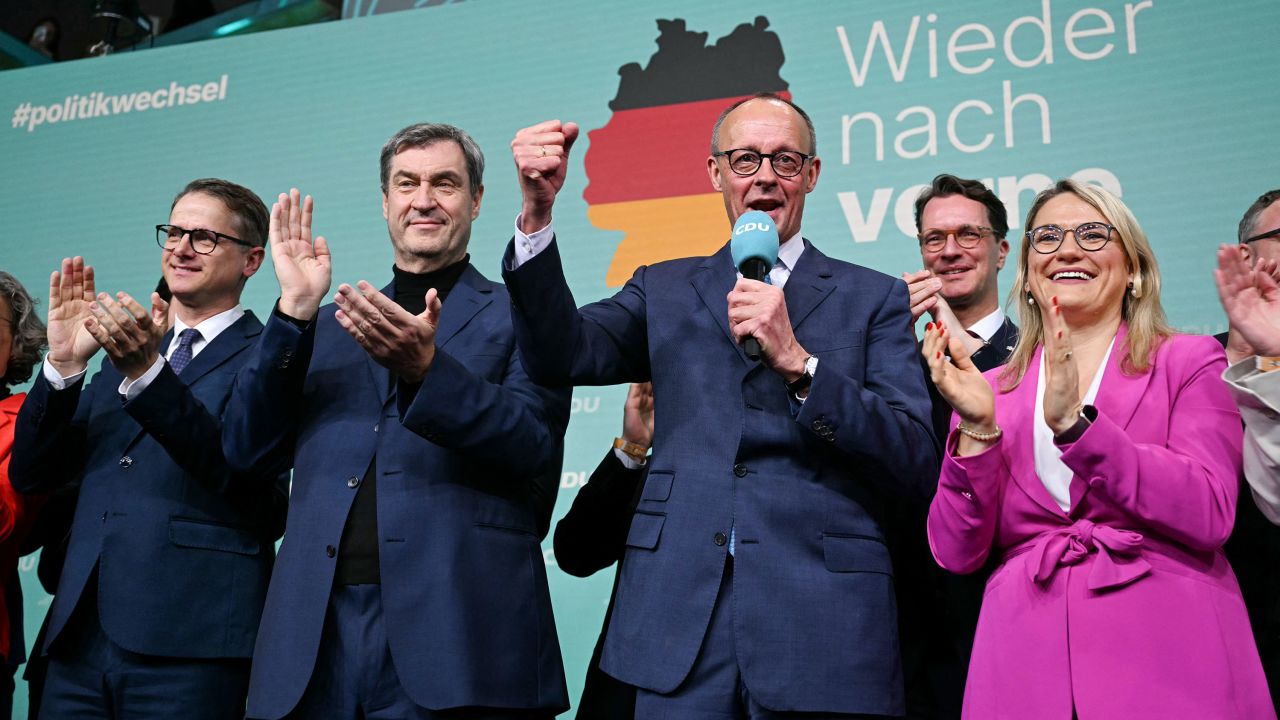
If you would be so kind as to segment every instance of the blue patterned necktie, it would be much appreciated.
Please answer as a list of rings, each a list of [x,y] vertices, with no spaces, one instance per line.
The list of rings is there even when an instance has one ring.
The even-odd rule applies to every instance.
[[[193,328],[189,328],[180,333],[178,346],[171,355],[169,363],[176,375],[180,374],[191,361],[193,356],[192,345],[201,336],[199,331]]]

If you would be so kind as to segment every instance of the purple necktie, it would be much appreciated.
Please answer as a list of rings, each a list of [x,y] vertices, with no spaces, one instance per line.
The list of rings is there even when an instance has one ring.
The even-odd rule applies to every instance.
[[[196,339],[201,337],[200,332],[193,328],[188,328],[180,333],[178,346],[174,351],[169,359],[169,363],[176,375],[180,374],[191,361],[193,356],[192,350],[192,346]]]

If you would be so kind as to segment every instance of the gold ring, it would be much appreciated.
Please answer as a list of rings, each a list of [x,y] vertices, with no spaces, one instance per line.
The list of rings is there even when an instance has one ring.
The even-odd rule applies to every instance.
[[[544,157],[548,154],[547,153],[545,146],[540,146],[540,157]]]

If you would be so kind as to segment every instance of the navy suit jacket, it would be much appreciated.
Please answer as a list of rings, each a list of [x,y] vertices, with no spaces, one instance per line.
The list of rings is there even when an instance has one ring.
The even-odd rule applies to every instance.
[[[19,414],[9,477],[21,492],[45,492],[78,480],[80,487],[65,560],[48,621],[45,651],[56,641],[84,593],[95,591],[103,630],[118,645],[135,653],[184,658],[248,658],[252,651],[274,557],[274,542],[282,533],[288,488],[286,476],[256,471],[232,472],[224,461],[220,440],[223,413],[237,372],[263,327],[251,311],[215,338],[191,362],[179,378],[166,363],[158,377],[137,397],[125,403],[117,392],[123,376],[107,361],[86,389],[83,380],[58,392],[40,374]],[[97,566],[97,588],[87,585]]]
[[[929,427],[928,400],[918,363],[904,283],[877,272],[829,258],[808,244],[785,286],[786,306],[799,343],[821,361],[806,402],[796,403],[777,374],[747,358],[728,327],[727,296],[737,280],[727,245],[713,256],[675,260],[641,268],[616,296],[576,310],[554,243],[515,271],[509,247],[505,276],[513,297],[519,347],[534,378],[550,383],[607,384],[652,380],[655,394],[655,450],[631,527],[602,662],[602,669],[625,682],[657,692],[671,692],[687,677],[702,644],[726,565],[727,535],[736,531],[733,593],[736,652],[745,682],[756,701],[773,710],[899,714],[903,705],[891,563],[879,522],[891,496],[926,494],[937,477],[938,455]]]
[[[402,685],[415,704],[432,709],[466,706],[564,709],[569,704],[539,539],[546,533],[560,473],[563,433],[568,420],[570,388],[551,390],[532,383],[516,354],[506,290],[468,266],[443,305],[433,363],[420,386],[397,383],[337,324],[334,305],[321,308],[315,321],[303,329],[276,314],[269,319],[263,337],[238,380],[225,442],[233,467],[294,467],[288,524],[264,612],[250,680],[249,716],[275,718],[290,713],[302,696],[315,666],[336,566],[336,553],[359,482],[376,456],[377,525],[383,611],[390,651]]]

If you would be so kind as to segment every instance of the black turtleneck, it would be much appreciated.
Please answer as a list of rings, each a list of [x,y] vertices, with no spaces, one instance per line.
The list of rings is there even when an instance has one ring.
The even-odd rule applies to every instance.
[[[377,538],[376,453],[359,486],[344,528],[338,554],[335,581],[337,585],[380,584],[380,569]],[[406,311],[416,315],[421,314],[426,308],[425,295],[429,289],[435,288],[441,301],[445,300],[469,264],[469,254],[457,263],[427,273],[415,273],[393,266],[393,300]],[[390,380],[393,389],[397,379],[391,376]]]

